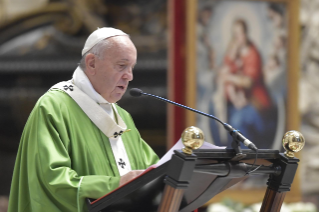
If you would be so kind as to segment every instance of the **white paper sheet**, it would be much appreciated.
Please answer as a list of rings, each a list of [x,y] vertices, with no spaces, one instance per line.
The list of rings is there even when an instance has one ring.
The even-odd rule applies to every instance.
[[[180,138],[179,141],[164,155],[156,165],[157,166],[159,166],[163,164],[172,158],[172,154],[174,154],[174,150],[181,150],[184,146]],[[204,143],[200,149],[224,149],[227,147],[222,147],[216,146],[210,143],[206,142],[204,142]]]

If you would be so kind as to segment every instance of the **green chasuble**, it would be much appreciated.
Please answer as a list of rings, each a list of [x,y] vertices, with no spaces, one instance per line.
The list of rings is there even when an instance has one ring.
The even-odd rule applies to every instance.
[[[28,120],[21,139],[13,176],[9,204],[9,212],[52,212],[87,211],[85,201],[87,197],[96,199],[115,189],[119,186],[120,175],[116,164],[108,137],[99,130],[71,97],[62,91],[58,90],[50,90],[39,99]],[[122,138],[130,163],[132,170],[140,170],[145,169],[158,161],[158,157],[140,136],[129,113],[117,106],[118,112],[131,131],[123,133]]]

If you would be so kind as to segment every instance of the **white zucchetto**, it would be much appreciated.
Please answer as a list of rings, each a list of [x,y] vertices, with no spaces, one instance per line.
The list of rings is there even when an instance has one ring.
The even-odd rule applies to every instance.
[[[82,51],[82,56],[95,46],[100,41],[110,37],[118,36],[123,35],[128,35],[122,31],[121,30],[109,27],[102,27],[104,28],[99,28],[92,33],[87,39],[85,43],[84,47]]]

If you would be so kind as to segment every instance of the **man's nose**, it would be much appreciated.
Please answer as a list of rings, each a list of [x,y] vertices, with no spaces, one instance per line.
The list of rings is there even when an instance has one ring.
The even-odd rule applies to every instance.
[[[123,78],[129,81],[132,81],[133,79],[133,70],[130,68],[123,76]]]

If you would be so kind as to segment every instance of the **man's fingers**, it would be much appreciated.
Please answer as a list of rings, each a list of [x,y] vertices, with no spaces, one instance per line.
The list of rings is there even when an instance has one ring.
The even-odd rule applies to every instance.
[[[137,175],[137,176],[143,173],[145,170],[136,170],[134,171]]]
[[[128,172],[128,173],[121,177],[120,181],[120,185],[122,185],[135,178],[144,172],[144,170],[135,170]]]

